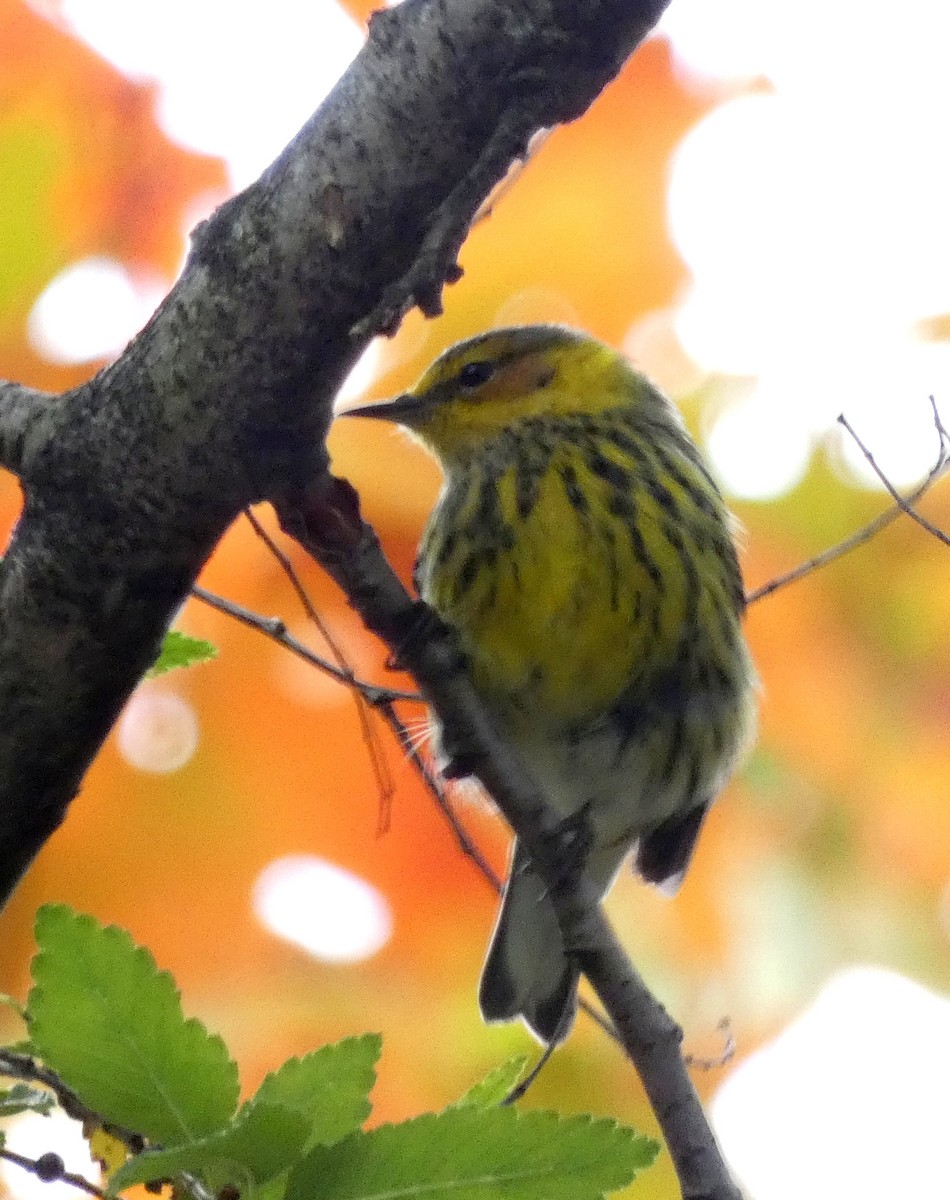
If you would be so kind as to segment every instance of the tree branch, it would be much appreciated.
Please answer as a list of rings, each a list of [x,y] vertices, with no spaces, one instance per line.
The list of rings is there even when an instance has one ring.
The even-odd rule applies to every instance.
[[[853,534],[788,571],[762,585],[746,593],[746,604],[750,605],[771,595],[790,584],[805,578],[868,542],[901,515],[908,515],[921,523],[914,506],[946,471],[950,452],[950,437],[942,422],[934,397],[930,396],[930,402],[939,443],[937,458],[921,484],[908,497],[902,497],[879,471],[873,457],[841,415],[838,420],[851,434],[895,501],[894,505],[877,516]],[[933,534],[934,529],[924,522],[923,527]]]
[[[946,546],[950,546],[950,536],[924,517],[913,506],[914,500],[906,499],[900,494],[881,469],[874,456],[862,440],[843,413],[838,416],[837,420],[852,438],[877,477],[893,500],[898,510],[908,516],[933,537]],[[922,494],[924,488],[919,488],[916,494]],[[942,439],[944,434],[940,426]]]
[[[37,438],[43,438],[50,411],[49,405],[53,398],[49,394],[15,383],[0,380],[0,466],[16,474],[20,473],[24,459],[28,459],[32,452],[32,442]]]

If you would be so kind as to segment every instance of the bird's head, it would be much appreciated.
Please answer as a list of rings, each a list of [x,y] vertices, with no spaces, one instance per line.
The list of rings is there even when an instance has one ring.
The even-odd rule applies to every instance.
[[[496,329],[454,345],[434,361],[411,390],[393,399],[351,409],[342,415],[378,418],[406,427],[446,465],[477,452],[519,420],[543,415],[558,416],[596,415],[626,405],[669,411],[667,401],[614,350],[589,336],[561,326],[539,325]]]

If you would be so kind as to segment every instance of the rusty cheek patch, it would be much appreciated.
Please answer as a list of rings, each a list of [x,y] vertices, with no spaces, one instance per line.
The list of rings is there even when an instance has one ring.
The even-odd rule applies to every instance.
[[[485,399],[510,398],[514,396],[528,395],[547,386],[554,379],[556,371],[548,356],[542,353],[523,356],[500,369],[481,392]]]

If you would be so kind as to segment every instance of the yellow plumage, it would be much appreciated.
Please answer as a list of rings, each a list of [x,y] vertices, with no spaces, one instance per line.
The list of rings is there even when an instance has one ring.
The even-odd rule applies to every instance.
[[[702,460],[669,402],[614,351],[591,338],[558,327],[539,326],[493,331],[447,350],[405,397],[354,411],[403,423],[434,452],[444,471],[445,485],[420,547],[417,576],[420,594],[457,632],[475,687],[502,733],[510,739],[562,818],[585,814],[592,847],[583,869],[603,893],[630,849],[644,878],[674,886],[685,870],[704,815],[751,733],[753,673],[739,624],[744,599],[727,510]],[[565,955],[551,905],[525,854],[516,848],[509,885],[483,976],[480,999],[487,1020],[521,1016],[545,1042],[566,1034],[575,1003],[576,973]]]

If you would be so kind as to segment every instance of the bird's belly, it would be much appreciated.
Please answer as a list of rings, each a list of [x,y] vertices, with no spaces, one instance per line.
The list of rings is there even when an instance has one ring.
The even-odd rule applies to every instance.
[[[543,487],[531,515],[514,525],[514,536],[505,540],[504,529],[472,530],[465,561],[454,556],[428,570],[421,580],[423,595],[457,631],[470,662],[474,684],[489,706],[507,709],[509,724],[518,725],[520,711],[526,730],[538,724],[553,729],[606,709],[634,678],[673,658],[682,635],[683,598],[663,591],[650,571],[638,560],[623,524],[576,512],[558,489]]]
[[[515,731],[505,731],[558,814],[566,818],[586,808],[597,828],[598,842],[630,842],[675,814],[713,800],[743,750],[749,734],[750,708],[739,695],[724,694],[713,697],[691,696],[683,706],[665,713],[650,712],[640,727],[630,731],[612,713],[582,730],[569,730],[559,738],[522,737]]]

